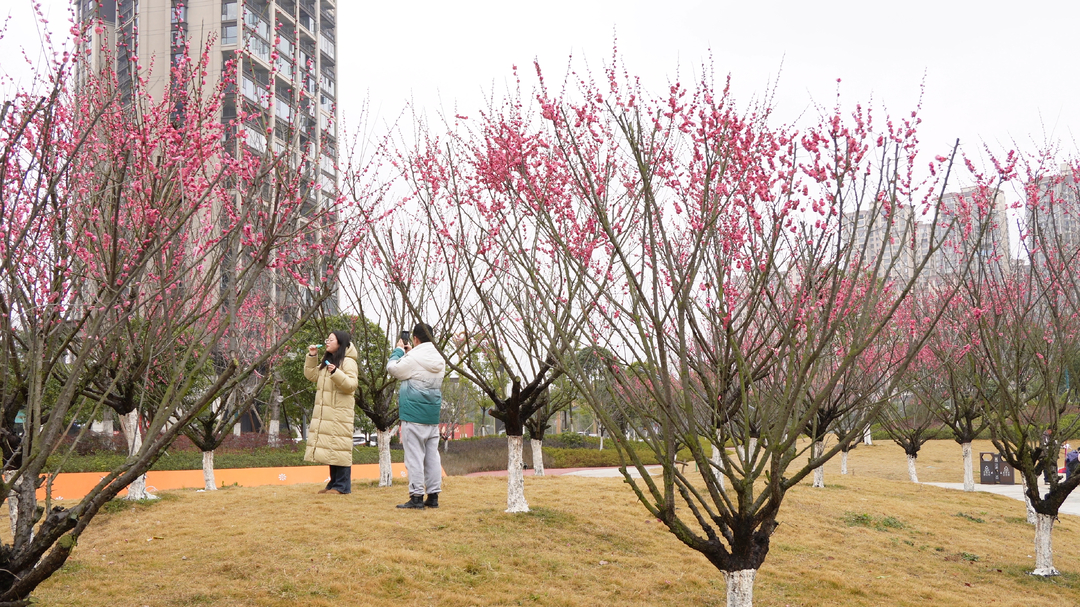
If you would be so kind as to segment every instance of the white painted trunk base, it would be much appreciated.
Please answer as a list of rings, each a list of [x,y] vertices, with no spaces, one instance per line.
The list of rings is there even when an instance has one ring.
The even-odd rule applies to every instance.
[[[848,475],[848,451],[841,451],[841,475]]]
[[[276,447],[281,445],[280,435],[279,437],[280,429],[280,421],[276,419],[271,419],[268,424],[268,445],[272,447]]]
[[[713,473],[720,491],[726,491],[723,470],[723,461],[722,452],[724,448],[723,443],[722,434],[720,430],[716,430],[716,442],[713,444],[711,458]]]
[[[971,442],[962,443],[963,462],[964,468],[964,492],[974,492],[975,490],[973,475]]]
[[[380,474],[379,487],[387,487],[392,486],[393,478],[390,449],[390,440],[391,436],[390,431],[377,430],[377,442],[379,457],[379,466]]]
[[[18,511],[19,500],[17,488],[13,486],[7,496],[9,512],[9,520],[11,528],[12,537],[15,537],[17,533]],[[8,484],[15,473],[10,471],[3,473],[4,482]]]
[[[136,409],[120,417],[122,430],[128,443],[129,455],[134,455],[140,451],[143,443],[141,432],[138,425],[139,417]],[[128,486],[128,493],[125,499],[134,500],[157,499],[157,497],[147,492],[146,487],[146,475],[142,474]]]
[[[749,569],[733,572],[723,572],[727,589],[727,599],[726,603],[727,607],[752,607],[752,603],[754,580],[757,570]]]
[[[523,455],[523,436],[507,436],[508,446],[508,484],[507,503],[508,507],[505,512],[510,513],[528,512],[529,508],[524,495]]]
[[[214,451],[204,451],[202,454],[202,460],[204,480],[204,489],[207,491],[212,491],[217,490],[214,471]]]
[[[907,458],[909,477],[912,483],[918,483],[918,480],[916,466],[917,456],[908,455]]]
[[[814,476],[813,487],[820,488],[825,488],[824,477],[824,466],[820,466],[814,469]],[[824,450],[824,441],[817,441],[814,445],[813,453],[815,458],[821,456]]]
[[[871,446],[873,445],[872,440],[872,434],[870,426],[868,426],[864,429],[863,440],[864,444]]]
[[[1026,477],[1022,477],[1022,484],[1024,488],[1024,499],[1026,507],[1026,519],[1029,524],[1035,525],[1037,514],[1027,494],[1027,486]]]
[[[1032,574],[1038,576],[1053,576],[1060,575],[1053,565],[1052,532],[1055,517],[1039,513],[1036,517],[1035,549],[1036,553],[1036,566]]]
[[[241,429],[241,425],[239,421],[237,421],[234,425],[232,430],[232,434],[236,436],[241,436],[242,432]]]
[[[534,465],[534,476],[544,476],[544,468],[542,446],[542,441],[533,439],[530,439],[530,443],[532,458]]]

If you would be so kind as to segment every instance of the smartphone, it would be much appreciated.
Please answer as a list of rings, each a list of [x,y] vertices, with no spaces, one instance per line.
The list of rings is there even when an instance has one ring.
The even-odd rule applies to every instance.
[[[409,344],[410,340],[410,332],[407,330],[402,330],[399,335],[399,339],[405,344]]]

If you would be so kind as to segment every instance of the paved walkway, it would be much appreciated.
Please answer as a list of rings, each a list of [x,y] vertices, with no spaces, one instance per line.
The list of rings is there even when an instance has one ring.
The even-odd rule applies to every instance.
[[[549,468],[545,469],[545,475],[552,476],[565,475],[598,478],[621,477],[618,466],[604,468],[577,468],[557,469]],[[1022,485],[986,485],[975,483],[975,490],[1005,496],[1016,500],[1023,501]],[[1080,516],[1080,489],[1073,491],[1059,509],[1059,513]],[[963,483],[923,483],[923,484],[963,491]],[[506,476],[506,470],[472,473],[467,476]],[[661,466],[646,466],[651,474],[655,475],[660,474]],[[530,469],[524,471],[526,476],[532,476],[534,471]],[[639,476],[636,470],[631,469],[631,474],[634,478]],[[1041,489],[1045,490],[1045,485],[1040,485]]]
[[[1008,485],[987,485],[975,483],[975,491],[992,493],[1012,498],[1024,502],[1022,484]],[[1080,490],[1074,490],[1060,507],[1059,514],[1066,514],[1080,516]],[[922,483],[928,485],[963,491],[963,483]],[[1045,492],[1046,486],[1040,484],[1040,490]]]

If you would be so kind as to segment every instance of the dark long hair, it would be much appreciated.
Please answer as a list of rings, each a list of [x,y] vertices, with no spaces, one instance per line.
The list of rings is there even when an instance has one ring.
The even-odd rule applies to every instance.
[[[338,343],[338,348],[335,353],[325,352],[323,359],[319,367],[320,369],[325,367],[329,364],[333,364],[336,367],[341,367],[341,364],[345,357],[347,349],[351,344],[351,335],[343,331],[331,331]]]

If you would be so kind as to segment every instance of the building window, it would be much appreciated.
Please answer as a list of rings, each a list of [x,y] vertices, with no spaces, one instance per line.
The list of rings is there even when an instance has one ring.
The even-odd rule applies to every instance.
[[[222,21],[237,21],[237,3],[235,0],[231,1],[228,0],[222,3]]]
[[[230,23],[223,23],[222,26],[221,43],[224,45],[235,45],[237,42],[237,24],[234,22]]]
[[[251,53],[269,63],[270,59],[270,48],[269,43],[255,36],[249,36],[247,42],[247,46]]]
[[[320,33],[320,48],[325,55],[334,60],[336,48],[334,41],[330,40],[324,33]]]

